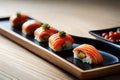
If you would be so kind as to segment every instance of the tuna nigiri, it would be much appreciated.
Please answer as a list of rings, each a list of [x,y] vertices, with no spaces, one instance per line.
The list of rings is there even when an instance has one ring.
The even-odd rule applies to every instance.
[[[40,26],[41,28],[41,23],[35,20],[28,20],[30,21],[26,21],[22,26],[22,32],[27,35],[30,35],[34,33],[35,29],[39,28]]]
[[[52,27],[48,24],[43,24],[42,26],[38,28],[34,31],[34,35],[36,40],[42,42],[48,41],[48,38],[52,35],[58,32],[57,30]]]
[[[63,31],[59,31],[58,33],[54,34],[53,35],[49,37],[49,47],[55,51],[57,52],[58,51],[67,50],[72,49],[72,46],[74,42],[74,39],[68,34]]]
[[[95,64],[95,65],[103,62],[103,57],[102,56],[97,49],[93,46],[89,44],[83,44],[73,49],[74,57],[75,58],[79,59],[84,63]]]

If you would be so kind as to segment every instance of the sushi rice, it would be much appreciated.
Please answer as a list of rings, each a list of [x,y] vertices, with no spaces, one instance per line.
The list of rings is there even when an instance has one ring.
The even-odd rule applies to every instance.
[[[40,38],[36,35],[35,34],[35,39],[40,42],[44,42],[49,40],[47,39],[52,35],[47,35],[43,37],[45,38]]]
[[[66,45],[65,48],[62,48],[62,45],[57,47],[55,50],[54,46],[53,48],[49,42],[49,47],[55,51],[57,52],[60,51],[72,49],[72,42],[69,41],[65,41],[64,45],[65,44]]]
[[[89,55],[86,54],[86,57],[82,59],[78,57],[78,53],[74,53],[74,58],[79,59],[84,63],[87,63],[92,64],[92,60]]]

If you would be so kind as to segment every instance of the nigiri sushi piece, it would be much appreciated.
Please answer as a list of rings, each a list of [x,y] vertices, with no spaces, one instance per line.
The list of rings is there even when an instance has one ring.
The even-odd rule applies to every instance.
[[[48,41],[48,38],[52,35],[58,32],[57,30],[52,27],[48,24],[43,24],[42,26],[38,28],[34,31],[34,35],[36,40],[42,42]]]
[[[28,16],[22,13],[17,13],[15,14],[11,16],[10,16],[9,20],[13,28],[14,27],[21,27],[23,23],[27,21],[28,18],[26,17]]]
[[[39,21],[33,20],[28,20],[30,21],[26,21],[22,26],[22,31],[25,35],[29,35],[34,34],[34,32],[37,28],[41,27],[41,23]]]
[[[56,33],[49,37],[49,46],[53,51],[58,52],[60,51],[72,49],[72,46],[74,42],[74,40],[70,35],[63,31],[58,31],[60,32]]]
[[[74,57],[75,58],[79,59],[84,63],[95,64],[95,65],[99,64],[103,62],[103,57],[102,56],[97,49],[93,46],[89,44],[83,44],[73,49]]]

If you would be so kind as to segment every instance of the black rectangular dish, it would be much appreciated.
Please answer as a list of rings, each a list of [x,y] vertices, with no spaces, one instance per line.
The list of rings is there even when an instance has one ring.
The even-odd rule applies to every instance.
[[[103,57],[103,63],[99,65],[93,65],[85,63],[82,63],[80,60],[73,58],[73,54],[72,49],[70,50],[58,52],[55,52],[48,47],[48,43],[46,42],[39,42],[35,40],[33,35],[31,36],[27,36],[22,33],[21,29],[15,28],[16,29],[12,28],[12,27],[9,21],[9,17],[5,17],[7,18],[0,18],[0,33],[5,36],[16,42],[26,48],[30,50],[41,57],[51,62],[61,68],[67,71],[77,77],[81,79],[86,79],[98,77],[113,73],[118,72],[120,69],[120,47],[116,45],[103,42],[98,40],[82,37],[80,37],[72,35],[72,36],[75,41],[74,45],[73,43],[73,48],[74,48],[82,44],[87,43],[85,44],[90,44],[96,47],[102,55]],[[54,60],[50,60],[51,57]],[[29,17],[29,19],[33,19],[31,18]],[[104,71],[106,70],[107,72]],[[46,56],[47,54],[47,58]]]

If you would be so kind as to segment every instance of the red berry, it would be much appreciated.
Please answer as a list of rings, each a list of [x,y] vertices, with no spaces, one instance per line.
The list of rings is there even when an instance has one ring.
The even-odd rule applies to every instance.
[[[113,37],[114,36],[114,32],[112,31],[110,31],[109,34],[110,37]]]
[[[117,34],[117,32],[114,32],[114,36],[118,35]]]
[[[112,38],[114,37],[109,37],[108,39],[113,42],[116,41]]]
[[[106,32],[101,35],[104,37],[109,34],[106,33]]]
[[[117,36],[120,40],[120,32],[117,32]]]
[[[110,37],[107,35],[103,38],[108,39]]]

